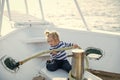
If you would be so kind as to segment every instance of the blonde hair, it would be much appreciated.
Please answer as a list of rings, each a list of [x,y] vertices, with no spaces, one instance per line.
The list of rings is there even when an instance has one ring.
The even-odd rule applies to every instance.
[[[45,34],[47,38],[50,37],[51,37],[55,40],[59,40],[59,34],[56,32],[52,32],[46,31]]]

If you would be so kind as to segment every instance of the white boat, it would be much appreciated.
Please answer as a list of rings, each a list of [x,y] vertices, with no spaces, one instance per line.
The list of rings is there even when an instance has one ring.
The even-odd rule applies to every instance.
[[[0,39],[0,60],[2,61],[3,56],[7,57],[8,55],[17,61],[23,60],[23,59],[43,51],[45,51],[49,49],[49,47],[45,38],[44,32],[47,30],[54,30],[58,32],[59,32],[61,40],[69,42],[71,42],[79,44],[82,48],[84,50],[89,47],[93,47],[102,49],[103,51],[102,57],[99,59],[92,59],[88,58],[89,64],[89,69],[94,70],[98,70],[110,73],[113,73],[117,75],[120,75],[120,64],[119,59],[120,53],[119,55],[120,39],[120,34],[115,34],[108,32],[93,31],[88,28],[84,18],[81,12],[79,5],[78,5],[76,0],[74,0],[77,8],[81,16],[83,21],[86,26],[87,30],[69,29],[57,27],[52,23],[45,21],[41,3],[39,4],[41,5],[42,19],[39,23],[39,21],[23,21],[25,20],[18,22],[13,22],[15,23],[14,28],[18,27],[20,27],[15,30],[4,36],[1,36]],[[27,62],[23,65],[21,65],[19,69],[15,72],[13,72],[6,70],[1,61],[0,68],[0,80],[44,80],[44,79],[40,79],[44,77],[45,79],[46,80],[66,80],[68,79],[70,75],[64,71],[62,70],[58,70],[54,72],[51,72],[46,69],[46,61],[49,57],[48,54],[46,54],[40,57],[36,58],[35,58]],[[90,80],[103,80],[102,78],[97,76],[86,70],[85,69],[84,75],[83,75],[85,79]],[[9,18],[11,18],[8,0],[1,0],[0,7],[1,5],[1,14],[0,16],[1,20],[0,24],[2,24],[2,19],[4,8],[4,4],[7,3],[8,8]],[[71,50],[68,50],[68,53],[72,54]],[[68,58],[70,62],[71,62],[71,58]],[[40,3],[41,0],[39,0]],[[78,79],[73,79],[76,80]]]

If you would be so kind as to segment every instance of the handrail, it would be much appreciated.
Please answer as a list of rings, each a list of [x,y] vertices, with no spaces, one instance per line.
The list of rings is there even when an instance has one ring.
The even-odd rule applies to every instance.
[[[24,0],[25,4],[26,12],[26,14],[30,14],[29,13],[28,7],[27,0]]]
[[[88,31],[90,31],[90,29],[87,24],[83,15],[82,16],[82,12],[79,5],[78,4],[77,0],[74,0],[76,6],[80,15],[85,26]]]
[[[5,2],[6,1],[8,11],[9,19],[10,21],[11,19],[11,15],[10,11],[9,0],[1,0],[0,3],[0,36],[1,34],[2,22],[3,18],[3,14]],[[87,24],[83,15],[82,16],[82,12],[78,3],[77,0],[74,0],[75,4],[80,15],[85,26],[88,31],[90,31],[90,29]],[[44,15],[43,11],[42,4],[41,0],[39,0],[39,4],[41,12],[42,18],[43,21],[44,19]],[[25,3],[27,15],[29,13],[28,10],[27,0],[25,0]]]
[[[1,35],[1,30],[2,26],[3,14],[5,2],[5,0],[1,0],[0,3],[0,37]]]
[[[6,1],[7,9],[10,22],[12,20],[10,11],[9,0],[4,0],[0,0],[0,35],[1,37],[2,24],[3,18],[3,14],[4,10],[5,2]],[[41,12],[42,18],[43,22],[44,20],[44,15],[43,11],[42,4],[41,0],[39,0],[39,4]],[[28,5],[27,4],[27,0],[24,0],[26,9],[26,13],[29,14]]]
[[[9,0],[6,0],[7,7],[9,19],[11,22],[11,15],[10,11]]]
[[[45,20],[44,15],[42,4],[41,0],[39,0],[40,10],[41,10],[42,20],[44,21]]]

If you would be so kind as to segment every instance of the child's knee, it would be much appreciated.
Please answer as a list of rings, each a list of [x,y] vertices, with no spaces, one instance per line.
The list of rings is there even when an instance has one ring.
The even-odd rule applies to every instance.
[[[47,64],[49,65],[46,65],[47,70],[50,71],[56,71],[57,69],[53,67],[54,66]]]
[[[57,66],[55,64],[51,63],[48,63],[47,61],[46,66],[47,70],[52,71],[56,71],[57,70]]]

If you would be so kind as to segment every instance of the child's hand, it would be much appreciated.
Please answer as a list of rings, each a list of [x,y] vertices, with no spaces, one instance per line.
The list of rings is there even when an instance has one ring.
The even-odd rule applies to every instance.
[[[53,54],[57,54],[57,51],[53,50],[51,53]]]
[[[76,44],[73,44],[73,48],[79,48],[81,47]]]

